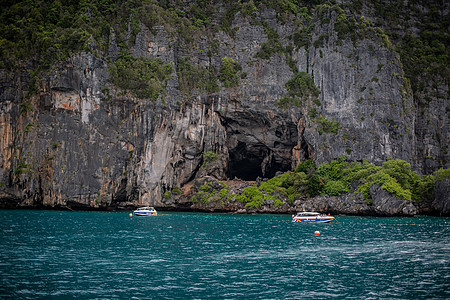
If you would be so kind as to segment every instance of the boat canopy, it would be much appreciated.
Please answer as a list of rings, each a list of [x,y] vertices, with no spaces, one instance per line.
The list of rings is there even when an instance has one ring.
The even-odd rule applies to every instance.
[[[320,215],[319,213],[315,212],[299,212],[298,211],[297,216],[316,216]]]

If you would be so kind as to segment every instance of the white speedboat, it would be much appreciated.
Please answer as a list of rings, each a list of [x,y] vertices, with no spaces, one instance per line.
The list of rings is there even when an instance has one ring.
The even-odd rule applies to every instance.
[[[315,212],[300,212],[295,215],[292,215],[292,221],[295,222],[307,222],[322,223],[326,223],[331,222],[335,218],[329,215],[326,215]]]
[[[155,216],[157,215],[157,211],[152,207],[141,207],[137,209],[132,212],[137,216]]]

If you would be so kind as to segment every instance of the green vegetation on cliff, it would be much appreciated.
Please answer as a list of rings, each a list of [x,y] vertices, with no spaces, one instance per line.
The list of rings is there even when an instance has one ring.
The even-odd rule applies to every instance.
[[[285,86],[288,91],[288,95],[283,97],[277,101],[277,106],[283,109],[285,109],[291,106],[301,107],[302,103],[309,99],[316,100],[320,93],[318,89],[315,85],[313,80],[310,75],[305,72],[296,72],[293,77],[293,78],[288,81]]]
[[[217,69],[212,66],[208,68],[200,65],[191,63],[188,57],[184,57],[179,59],[177,65],[177,73],[180,91],[186,95],[190,95],[193,90],[206,91],[210,93],[219,91],[219,86],[217,82],[218,74]]]
[[[53,0],[47,1],[27,0],[25,1],[1,1],[0,26],[0,68],[15,68],[32,59],[36,68],[43,69],[51,67],[54,63],[65,59],[72,54],[84,50],[88,51],[95,48],[101,51],[107,50],[109,36],[112,28],[116,29],[117,34],[126,34],[128,21],[134,34],[138,31],[136,15],[139,6],[138,1],[127,1],[122,3],[111,0],[96,1],[92,0]]]
[[[220,80],[224,86],[228,88],[238,86],[239,84],[239,80],[238,73],[241,69],[241,66],[235,62],[233,58],[228,57],[224,57],[221,61],[222,62],[220,71],[219,72],[219,76]]]
[[[116,61],[111,64],[108,70],[111,76],[111,81],[117,86],[125,90],[129,91],[135,96],[142,99],[148,99],[155,101],[165,89],[165,84],[169,77],[173,73],[173,68],[171,64],[163,64],[161,60],[158,59],[136,58],[130,55],[122,54]]]
[[[337,134],[341,126],[340,126],[339,122],[335,121],[334,119],[330,121],[325,118],[321,116],[319,116],[315,119],[318,124],[319,124],[318,129],[319,134],[321,135],[325,132],[330,133]]]
[[[311,32],[315,26],[334,22],[333,27],[340,40],[348,38],[354,41],[369,37],[398,52],[404,67],[406,78],[410,80],[413,91],[417,93],[429,89],[421,78],[426,74],[432,75],[437,85],[440,81],[448,84],[449,73],[448,34],[449,18],[445,14],[443,1],[428,1],[423,3],[374,0],[366,1],[353,1],[338,4],[334,1],[312,0],[299,2],[290,0],[276,1],[222,1],[223,11],[218,23],[213,19],[220,11],[217,1],[207,0],[199,0],[186,3],[173,0],[158,1],[150,0],[117,1],[113,0],[54,0],[46,1],[32,0],[14,1],[2,0],[1,4],[0,21],[0,68],[12,69],[26,65],[31,60],[34,69],[44,70],[80,51],[91,51],[100,55],[107,52],[113,35],[121,50],[126,50],[133,45],[141,23],[153,31],[155,26],[163,26],[168,33],[180,37],[187,43],[192,43],[201,35],[211,37],[221,29],[233,38],[236,28],[232,28],[232,23],[237,13],[244,17],[250,17],[258,24],[264,28],[268,41],[262,44],[257,56],[265,60],[275,53],[289,56],[290,48],[284,46],[276,30],[270,26],[263,20],[257,19],[256,15],[267,8],[275,10],[279,22],[293,21],[297,29],[291,36],[293,44],[298,48],[303,47],[308,50],[312,40]],[[217,91],[214,81],[218,75],[211,69],[201,76],[202,88],[207,91]],[[323,34],[313,42],[316,47],[321,47],[329,36]],[[223,82],[225,87],[236,84],[235,76],[231,81],[227,77]],[[185,85],[184,89],[196,88],[195,84]],[[296,100],[290,95],[284,101],[291,102]],[[194,70],[200,68],[194,65]]]
[[[383,27],[395,44],[396,51],[400,54],[406,76],[411,82],[412,89],[416,93],[422,92],[426,89],[427,82],[423,80],[425,74],[433,78],[436,83],[445,82],[448,84],[448,79],[450,75],[450,58],[448,50],[449,40],[449,32],[450,20],[448,16],[448,11],[445,10],[445,1],[425,1],[419,2],[415,1],[407,3],[392,1],[388,2],[379,0],[370,0],[369,3],[373,8],[376,19],[376,25]]]

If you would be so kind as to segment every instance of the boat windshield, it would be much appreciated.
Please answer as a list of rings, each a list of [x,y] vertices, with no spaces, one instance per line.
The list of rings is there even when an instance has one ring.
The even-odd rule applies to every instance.
[[[316,212],[300,212],[296,214],[298,215],[296,216],[316,216],[320,214]]]
[[[154,208],[152,207],[142,207],[137,209],[138,211],[143,210],[154,210]]]

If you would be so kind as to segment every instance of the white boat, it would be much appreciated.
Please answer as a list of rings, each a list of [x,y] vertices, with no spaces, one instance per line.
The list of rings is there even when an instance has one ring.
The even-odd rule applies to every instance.
[[[137,209],[132,212],[137,216],[155,216],[157,215],[157,211],[152,207],[141,207]]]
[[[300,212],[295,215],[292,215],[292,222],[307,222],[322,223],[326,223],[331,222],[335,218],[329,215],[326,215],[315,212]]]

